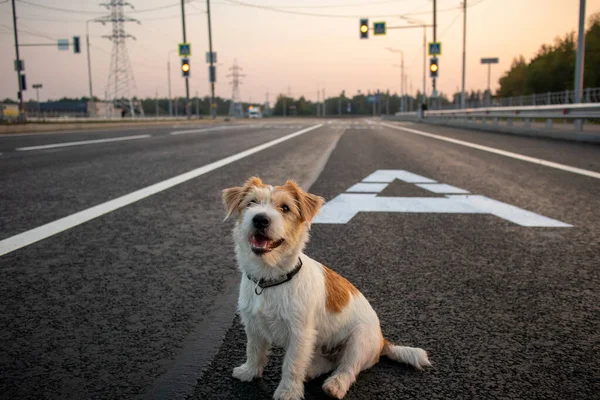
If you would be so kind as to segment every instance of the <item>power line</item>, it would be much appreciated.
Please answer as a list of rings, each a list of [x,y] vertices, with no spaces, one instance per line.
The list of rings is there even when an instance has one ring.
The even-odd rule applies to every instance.
[[[100,15],[104,12],[90,11],[78,9],[68,9],[57,7],[49,6],[42,4],[34,3],[27,0],[16,0],[19,2],[31,6],[50,10],[55,11],[76,14],[83,14],[87,15],[94,14]],[[171,4],[152,8],[135,10],[129,11],[132,13],[139,13],[152,12],[174,7],[180,6],[180,3],[173,3]]]
[[[77,14],[87,14],[85,15],[94,14],[98,14],[96,15],[105,14],[102,12],[98,12],[83,10],[66,9],[57,7],[48,6],[40,4],[30,2],[26,0],[16,0],[20,3],[22,3],[30,6],[35,7],[56,11]]]
[[[242,1],[236,0],[224,0],[231,5],[242,6],[244,7],[261,9],[270,11],[288,14],[308,16],[318,17],[335,18],[340,18],[353,19],[367,17],[364,15],[359,15],[361,16],[353,15],[325,14],[305,12],[301,11],[296,11],[285,9],[279,7],[265,6],[256,4],[248,3]],[[400,18],[403,14],[389,14],[385,15],[368,16],[372,18],[376,18],[395,17]]]
[[[450,23],[439,36],[438,39],[438,40],[442,40],[441,39],[445,34],[454,24],[457,21],[458,17],[462,15],[462,11],[461,11],[457,13],[455,17]]]
[[[296,9],[311,8],[315,9],[336,8],[343,8],[365,6],[369,6],[382,4],[389,3],[394,3],[401,2],[409,0],[382,0],[384,1],[368,2],[355,3],[347,4],[349,3],[334,5],[310,5],[288,6],[264,6],[267,7],[275,7],[279,9]]]

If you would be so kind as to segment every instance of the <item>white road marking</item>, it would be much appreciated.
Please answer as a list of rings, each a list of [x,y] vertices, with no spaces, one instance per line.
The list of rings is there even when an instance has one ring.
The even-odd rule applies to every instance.
[[[387,183],[358,183],[347,189],[347,192],[355,192],[374,193],[378,193],[384,190],[388,185]]]
[[[325,204],[312,223],[346,224],[359,212],[389,212],[412,213],[453,213],[476,214],[491,214],[522,226],[531,227],[573,227],[571,225],[498,201],[479,195],[447,195],[443,197],[377,197],[378,189],[382,190],[396,178],[416,185],[436,193],[469,193],[464,190],[450,185],[434,183],[423,184],[418,182],[428,181],[435,182],[427,178],[402,170],[377,170],[366,178],[360,183],[354,185],[346,192],[369,192],[373,194],[357,193],[344,193],[337,196]],[[372,190],[367,190],[368,186],[378,184],[365,182],[385,182],[383,188],[374,186]]]
[[[317,224],[347,224],[358,212],[386,212],[409,213],[450,213],[473,214],[491,214],[509,221],[521,226],[532,227],[571,227],[571,225],[504,203],[483,196],[473,195],[450,195],[444,198],[432,197],[421,198],[417,197],[378,197],[374,194],[349,194],[345,193],[337,196],[325,205],[313,222]]]
[[[465,194],[470,192],[450,185],[444,184],[415,184],[419,187],[438,194]]]
[[[429,133],[413,129],[406,128],[385,123],[381,123],[381,125],[415,134],[424,136],[448,142],[465,146],[516,159],[561,170],[595,178],[600,180],[600,173],[549,161],[542,159],[531,157],[520,154],[502,150],[469,142]]]
[[[152,137],[148,134],[143,135],[138,135],[122,137],[101,139],[80,141],[72,142],[67,142],[44,145],[35,146],[21,147],[14,149],[17,151],[26,151],[46,149],[65,147],[76,146],[91,144],[103,143],[112,142],[132,140],[142,139]]]
[[[185,134],[198,133],[212,131],[216,131],[229,129],[233,129],[236,127],[232,126],[218,126],[220,127],[216,127],[197,129],[192,129],[176,131],[173,131],[168,134],[173,135],[180,135]]]
[[[401,170],[377,170],[362,180],[362,182],[384,182],[389,183],[396,179],[409,183],[436,183],[436,181],[407,171]]]
[[[185,173],[106,202],[19,234],[0,241],[0,256],[37,242],[86,222],[148,197],[227,165],[261,151],[323,126],[323,124],[318,124],[243,151]]]

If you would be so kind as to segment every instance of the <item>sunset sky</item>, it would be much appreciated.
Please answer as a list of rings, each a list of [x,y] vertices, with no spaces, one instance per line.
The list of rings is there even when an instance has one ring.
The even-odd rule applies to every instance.
[[[392,65],[400,63],[400,55],[386,50],[389,46],[403,50],[410,94],[423,88],[423,29],[389,30],[385,37],[370,35],[368,40],[359,40],[359,18],[369,18],[369,22],[385,21],[389,27],[407,25],[401,15],[432,24],[432,0],[312,0],[302,1],[280,0],[216,0],[211,2],[213,46],[218,55],[216,94],[223,97],[231,97],[228,69],[236,58],[245,75],[240,92],[244,101],[264,102],[267,92],[272,102],[278,93],[290,91],[295,97],[301,95],[314,100],[318,89],[324,88],[328,96],[335,96],[345,89],[348,94],[379,89],[398,92],[400,88],[400,70]],[[501,63],[492,67],[492,90],[497,88],[498,79],[509,67],[513,58],[521,54],[530,60],[542,44],[577,28],[579,0],[467,0],[467,52],[466,85],[469,90],[485,89],[487,85],[487,68],[480,64],[480,57],[499,57]],[[25,62],[28,88],[24,99],[35,99],[35,90],[31,89],[32,83],[43,83],[40,99],[85,96],[89,95],[85,43],[85,20],[107,14],[107,10],[99,5],[102,1],[80,0],[16,0],[20,43],[52,43],[57,39],[81,35],[82,54],[59,50],[55,47],[22,47],[21,57]],[[170,53],[183,40],[178,0],[129,0],[137,10],[126,14],[140,20],[141,24],[127,23],[127,30],[138,39],[127,42],[139,97],[167,96],[167,61]],[[442,44],[438,89],[448,94],[460,90],[462,53],[462,9],[460,0],[438,0],[438,39]],[[192,43],[190,93],[209,94],[208,69],[205,59],[208,43],[206,1],[199,0],[186,2],[188,41]],[[15,55],[10,1],[0,2],[0,98],[16,98],[17,80],[13,67]],[[90,22],[90,34],[94,95],[103,98],[109,70],[111,42],[101,36],[110,33],[110,26]],[[177,53],[170,54],[173,95],[184,96],[185,90]],[[587,0],[586,17],[600,11],[600,0]],[[240,3],[260,5],[268,8],[244,7]],[[432,28],[427,29],[427,42],[432,41]],[[431,93],[431,82],[427,76],[427,93]],[[71,11],[50,10],[35,4]]]

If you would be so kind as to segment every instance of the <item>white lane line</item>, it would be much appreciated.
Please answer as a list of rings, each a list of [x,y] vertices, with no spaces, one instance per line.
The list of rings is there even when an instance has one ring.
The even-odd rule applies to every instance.
[[[323,126],[323,124],[318,124],[243,151],[169,179],[146,187],[125,195],[38,227],[0,241],[0,256],[4,255],[84,223],[108,213],[153,195],[222,167],[283,142]]]
[[[103,143],[112,142],[142,139],[152,137],[148,133],[143,135],[138,135],[123,137],[101,139],[80,141],[72,142],[67,142],[44,145],[35,146],[21,147],[14,149],[17,151],[26,151],[46,149],[65,147],[76,146],[91,144]]]
[[[598,172],[588,170],[570,166],[524,155],[477,144],[421,131],[389,124],[381,123],[381,125],[415,134],[432,138],[477,149],[532,163],[570,172],[595,178],[600,180],[600,173]]]
[[[197,129],[191,129],[185,130],[175,131],[168,133],[171,135],[178,135],[194,133],[198,133],[211,131],[215,131],[229,129],[233,129],[233,127],[221,126],[217,127],[216,127]]]

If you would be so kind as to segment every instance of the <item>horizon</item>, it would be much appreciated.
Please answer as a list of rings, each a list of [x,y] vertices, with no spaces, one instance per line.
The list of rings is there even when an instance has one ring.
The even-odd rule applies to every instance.
[[[226,75],[235,58],[246,76],[240,89],[243,103],[264,104],[268,92],[271,104],[280,93],[315,101],[319,90],[325,89],[327,97],[337,97],[342,90],[351,95],[379,90],[400,94],[400,70],[392,65],[401,63],[399,55],[384,49],[390,47],[403,49],[409,96],[423,89],[423,29],[388,30],[387,35],[378,37],[369,32],[369,40],[359,40],[359,16],[368,17],[370,26],[378,20],[386,21],[388,27],[407,24],[397,15],[409,15],[430,25],[433,5],[430,0],[357,2],[347,5],[340,1],[329,1],[325,4],[300,5],[292,1],[243,3],[258,5],[263,8],[241,6],[236,0],[211,1],[211,15],[213,31],[213,49],[218,54],[216,96],[226,99],[232,96]],[[499,57],[500,63],[491,67],[492,93],[498,89],[498,80],[509,68],[514,59],[522,56],[529,62],[543,44],[552,44],[556,38],[576,31],[579,1],[531,0],[526,3],[516,0],[473,0],[467,2],[466,92],[487,90],[487,68],[478,62],[482,57]],[[72,49],[60,51],[55,47],[21,47],[21,57],[25,62],[28,90],[24,92],[24,101],[35,100],[34,83],[43,83],[39,100],[89,97],[85,35],[85,20],[107,13],[97,2],[58,0],[47,6],[40,1],[16,1],[20,43],[50,43],[59,38],[81,37],[81,54],[73,54]],[[125,13],[141,21],[140,25],[130,23],[125,26],[138,39],[127,42],[139,98],[167,98],[167,55],[171,52],[172,97],[185,97],[184,82],[180,75],[178,58],[174,51],[182,38],[180,9],[174,0],[132,1],[138,11]],[[462,8],[457,0],[438,0],[438,38],[442,45],[438,91],[449,97],[460,89],[462,61]],[[205,97],[209,92],[208,73],[204,55],[208,48],[205,3],[200,1],[186,2],[187,39],[192,44],[190,97]],[[13,63],[15,57],[10,1],[0,4],[0,50],[6,55],[0,63],[0,98],[16,99],[17,86]],[[89,23],[94,97],[103,98],[110,61],[111,43],[100,36],[109,33],[110,26]],[[600,11],[600,0],[587,0],[586,19]],[[325,15],[329,17],[288,14],[291,12]],[[431,95],[431,79],[427,76],[427,94]],[[427,42],[432,41],[432,28],[427,29]],[[272,11],[273,6],[285,12]],[[370,15],[389,15],[375,18]]]

